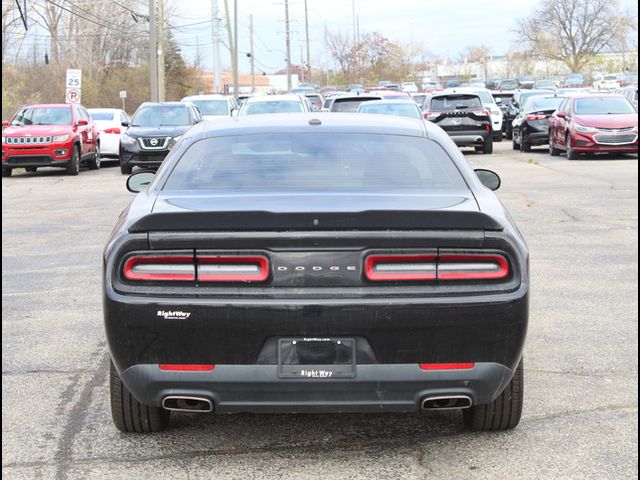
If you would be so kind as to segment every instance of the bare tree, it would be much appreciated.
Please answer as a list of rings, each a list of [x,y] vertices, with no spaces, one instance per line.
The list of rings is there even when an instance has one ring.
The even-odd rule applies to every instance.
[[[342,72],[342,76],[346,79],[350,78],[353,60],[353,44],[349,34],[343,34],[339,31],[336,33],[331,33],[325,28],[324,36],[325,38],[325,42],[328,51],[338,64]]]
[[[540,57],[562,61],[573,71],[577,72],[586,66],[592,56],[615,47],[621,32],[627,32],[633,28],[632,22],[619,10],[618,0],[544,0],[540,9],[534,12],[531,17],[519,21],[516,32],[530,48],[532,52]]]
[[[465,57],[468,61],[473,62],[477,62],[481,64],[485,81],[488,77],[488,62],[491,56],[489,47],[485,45],[479,45],[477,46],[471,46],[466,48],[465,53]]]

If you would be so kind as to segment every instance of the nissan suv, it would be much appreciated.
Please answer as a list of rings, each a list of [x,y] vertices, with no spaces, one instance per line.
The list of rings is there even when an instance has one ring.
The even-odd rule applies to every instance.
[[[98,169],[100,165],[100,148],[99,133],[87,110],[82,106],[70,104],[41,104],[22,107],[10,121],[2,121],[2,177],[10,177],[14,168],[23,168],[28,172],[36,172],[39,167],[54,167],[65,168],[69,175],[78,175],[81,163],[85,164],[91,169]]]
[[[162,102],[158,103],[146,102],[137,109],[131,121],[122,123],[127,129],[122,135],[120,141],[120,168],[122,174],[131,174],[134,166],[146,168],[158,168],[171,149],[185,132],[195,124],[201,122],[203,118],[199,110],[192,102]]]

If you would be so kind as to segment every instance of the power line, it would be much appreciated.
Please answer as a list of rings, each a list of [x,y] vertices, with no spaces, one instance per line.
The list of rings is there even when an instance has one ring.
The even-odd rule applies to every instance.
[[[73,15],[83,19],[89,22],[102,27],[115,30],[119,33],[124,34],[128,33],[115,28],[114,26],[101,23],[71,10],[50,0],[45,0],[46,2],[58,7],[65,11]]]

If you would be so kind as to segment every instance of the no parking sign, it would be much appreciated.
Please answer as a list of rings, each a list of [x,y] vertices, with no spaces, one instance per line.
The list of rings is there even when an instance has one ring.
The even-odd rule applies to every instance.
[[[81,69],[67,69],[66,76],[66,87],[65,102],[77,104],[81,103]]]

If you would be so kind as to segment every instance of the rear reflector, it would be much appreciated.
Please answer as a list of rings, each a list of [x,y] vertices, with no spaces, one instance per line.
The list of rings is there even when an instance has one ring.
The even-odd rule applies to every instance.
[[[134,256],[127,259],[124,265],[123,273],[125,278],[129,280],[168,281],[195,281],[195,267],[193,263],[193,257],[189,256],[150,256]]]
[[[439,255],[437,278],[440,280],[462,280],[485,279],[498,279],[505,278],[509,272],[509,268],[506,259],[500,255],[495,255],[480,254],[476,255],[462,254]]]
[[[509,273],[509,267],[505,257],[498,254],[460,254],[452,253],[441,255],[410,255],[406,254],[388,255],[369,255],[365,260],[365,275],[368,280],[375,281],[409,281],[432,280],[484,280],[501,279],[507,277]]]
[[[414,280],[432,280],[436,279],[436,255],[393,255],[389,256],[377,255],[369,255],[365,261],[365,274],[367,279],[375,281]]]
[[[420,369],[429,371],[438,370],[443,370],[466,369],[470,369],[474,368],[475,363],[471,362],[466,363],[445,363],[423,364],[419,364]]]
[[[268,279],[269,273],[269,263],[267,257],[256,255],[258,256],[197,256],[197,275],[198,281],[207,282],[262,282]]]
[[[526,121],[536,121],[543,120],[548,117],[542,114],[527,114],[525,118]]]
[[[211,371],[215,369],[215,365],[198,364],[160,364],[159,367],[161,370],[172,371]]]

